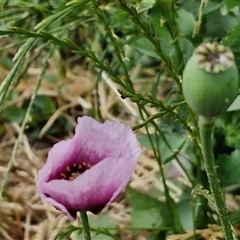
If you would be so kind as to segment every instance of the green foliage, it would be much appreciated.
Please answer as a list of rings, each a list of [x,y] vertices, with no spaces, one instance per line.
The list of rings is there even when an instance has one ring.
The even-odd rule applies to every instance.
[[[229,155],[220,155],[218,159],[217,160],[219,167],[218,169],[219,173],[219,177],[225,185],[238,184],[240,183],[240,170],[239,165],[240,153],[240,149],[238,149],[234,151]]]
[[[169,220],[169,215],[167,209],[163,206],[165,206],[165,203],[159,201],[147,195],[143,194],[140,193],[131,188],[128,188],[126,192],[126,198],[127,202],[133,206],[131,212],[132,221],[132,225],[133,229],[158,229],[158,227],[163,220],[164,218],[164,222],[169,223],[170,219]]]
[[[184,145],[186,140],[186,136],[175,133],[170,132],[166,132],[160,136],[152,135],[151,138],[154,142],[154,145],[159,144],[158,148],[161,153],[162,163],[165,164],[174,159],[179,153],[182,149]],[[138,141],[139,141],[141,145],[149,149],[152,149],[151,143],[149,141],[149,136],[147,135],[139,135],[138,137]]]
[[[74,233],[76,230],[78,235],[82,234],[82,230],[83,232],[82,228],[77,227],[72,225],[69,225],[67,229],[65,231],[61,232],[58,233],[56,237],[57,240],[62,240],[66,238],[68,238],[72,235],[73,231]]]
[[[234,27],[236,28],[233,28],[225,38],[223,42],[227,45],[231,47],[231,48],[234,52],[239,53],[240,51],[239,40],[238,35],[239,37],[240,28],[239,21],[238,24]]]
[[[238,0],[224,0],[224,4],[225,3],[228,10],[229,11],[233,9],[234,8],[239,6],[239,4]]]
[[[9,121],[10,122],[14,122],[21,123],[24,117],[26,110],[24,109],[20,109],[15,106],[11,106],[4,109],[4,110],[1,116],[5,119]]]

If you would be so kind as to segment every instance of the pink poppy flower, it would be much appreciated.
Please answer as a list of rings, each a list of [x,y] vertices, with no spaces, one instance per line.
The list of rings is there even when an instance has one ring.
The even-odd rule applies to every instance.
[[[95,214],[99,213],[107,206],[116,199],[126,186],[130,179],[136,165],[137,159],[141,152],[135,135],[130,128],[123,124],[106,120],[103,125],[90,117],[85,116],[78,118],[78,123],[75,130],[75,134],[72,139],[61,141],[53,146],[48,155],[47,161],[39,171],[37,177],[36,187],[42,199],[50,203],[64,214],[71,220],[75,220],[77,216],[77,211],[90,211]]]

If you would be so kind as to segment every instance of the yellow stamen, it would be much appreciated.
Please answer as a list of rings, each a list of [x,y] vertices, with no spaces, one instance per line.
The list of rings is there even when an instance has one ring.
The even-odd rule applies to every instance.
[[[73,172],[69,178],[69,180],[73,180],[79,175],[78,171],[77,173]]]

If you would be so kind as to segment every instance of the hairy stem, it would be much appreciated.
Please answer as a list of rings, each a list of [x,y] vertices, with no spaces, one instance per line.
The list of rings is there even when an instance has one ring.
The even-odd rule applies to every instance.
[[[85,240],[91,240],[90,229],[90,227],[87,214],[86,211],[81,211],[80,214],[82,222],[82,226]]]
[[[232,230],[231,224],[228,217],[228,213],[223,195],[221,190],[220,183],[220,182],[217,175],[215,162],[214,159],[212,149],[213,149],[212,144],[212,131],[214,122],[212,118],[210,119],[200,116],[199,119],[199,127],[202,147],[202,151],[204,160],[205,168],[207,175],[212,195],[213,195],[215,208],[219,216],[225,235],[226,240],[231,240],[235,239]]]

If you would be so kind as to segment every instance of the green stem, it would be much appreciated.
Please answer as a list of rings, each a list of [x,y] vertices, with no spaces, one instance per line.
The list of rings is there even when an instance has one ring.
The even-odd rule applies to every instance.
[[[161,153],[159,147],[160,145],[158,141],[159,139],[157,133],[158,132],[162,137],[161,131],[157,126],[154,121],[152,123],[154,126],[157,132],[155,133],[156,135],[156,147],[155,145],[152,138],[148,128],[148,124],[145,124],[145,128],[152,148],[153,150],[154,157],[157,161],[159,166],[160,171],[160,175],[161,175],[164,188],[164,193],[166,200],[167,206],[169,213],[169,220],[170,218],[172,228],[175,233],[183,233],[184,231],[181,224],[175,202],[173,200],[170,195],[169,190],[169,189],[166,183],[165,174],[163,168],[163,164],[161,158]],[[143,111],[147,116],[149,120],[150,117],[144,106],[142,106],[138,104],[139,109],[139,113],[144,121],[148,121],[144,118]]]
[[[81,211],[80,214],[82,222],[82,226],[84,234],[84,236],[85,240],[91,240],[90,229],[90,227],[87,214],[86,211]]]
[[[220,182],[217,175],[215,163],[212,150],[213,149],[212,142],[212,131],[214,122],[212,118],[210,119],[200,116],[199,119],[199,127],[201,140],[203,157],[206,171],[211,191],[212,194],[214,198],[216,207],[216,210],[218,214],[224,231],[226,240],[233,240],[234,236],[232,230],[231,224],[228,217],[228,212],[226,206],[221,189],[220,184]]]

